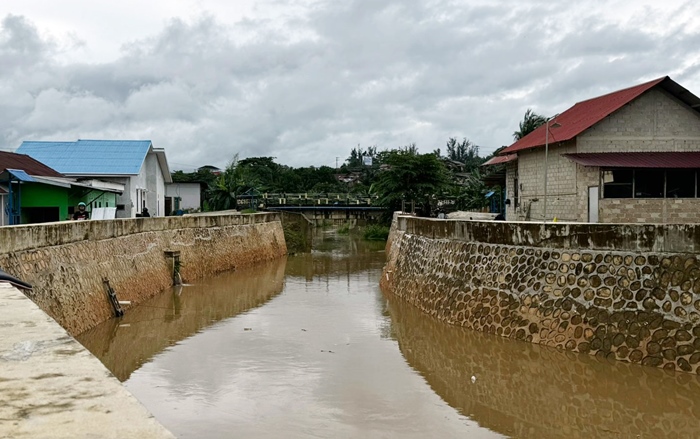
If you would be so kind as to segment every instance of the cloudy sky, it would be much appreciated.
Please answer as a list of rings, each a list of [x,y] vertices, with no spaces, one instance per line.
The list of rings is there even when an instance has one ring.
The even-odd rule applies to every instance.
[[[415,142],[423,153],[442,148],[449,137],[467,138],[481,146],[482,156],[510,142],[527,107],[547,116],[562,111],[578,101],[666,75],[700,95],[700,2],[676,0],[580,0],[576,2],[529,0],[95,0],[1,0],[0,5],[0,150],[15,150],[23,140],[151,139],[156,147],[165,147],[172,169],[190,169],[205,164],[223,166],[233,156],[272,156],[291,166],[335,165],[337,156],[342,163],[354,146],[391,148]]]

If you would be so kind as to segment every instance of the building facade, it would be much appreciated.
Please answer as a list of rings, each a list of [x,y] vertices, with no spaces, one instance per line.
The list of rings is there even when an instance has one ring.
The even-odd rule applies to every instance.
[[[517,160],[507,161],[506,186],[509,201],[506,216],[508,220],[594,222],[615,223],[676,223],[697,222],[700,206],[698,182],[700,163],[700,100],[666,76],[657,80],[577,104],[504,150],[503,155],[517,155]],[[545,172],[547,172],[547,185],[545,191]]]
[[[129,140],[125,141],[103,140],[79,140],[75,142],[52,142],[24,141],[16,152],[26,154],[48,165],[67,176],[82,181],[105,181],[124,188],[116,200],[116,218],[131,218],[142,214],[144,208],[148,208],[151,216],[165,216],[165,184],[173,182],[171,176],[164,149],[154,148],[150,140]]]

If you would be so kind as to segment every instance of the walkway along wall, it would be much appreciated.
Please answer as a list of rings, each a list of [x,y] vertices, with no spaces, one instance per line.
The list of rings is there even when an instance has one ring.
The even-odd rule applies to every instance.
[[[700,374],[700,225],[554,224],[436,220],[396,216],[387,247],[388,259],[381,282],[384,291],[392,293],[445,322],[503,336],[606,358]]]
[[[265,214],[145,218],[101,221],[67,222],[0,228],[0,266],[10,274],[32,284],[35,288],[24,293],[74,336],[112,317],[113,313],[102,284],[102,279],[107,278],[121,301],[131,301],[132,306],[149,298],[172,285],[172,260],[165,256],[165,251],[180,251],[181,268],[180,273],[185,282],[223,271],[286,255],[286,246],[279,215],[274,213]]]

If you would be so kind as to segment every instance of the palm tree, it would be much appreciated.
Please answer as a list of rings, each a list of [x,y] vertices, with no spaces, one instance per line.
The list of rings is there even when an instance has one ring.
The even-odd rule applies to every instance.
[[[526,110],[523,120],[519,124],[519,130],[513,133],[514,140],[519,140],[542,125],[546,122],[546,118],[544,116],[534,113],[531,108]]]

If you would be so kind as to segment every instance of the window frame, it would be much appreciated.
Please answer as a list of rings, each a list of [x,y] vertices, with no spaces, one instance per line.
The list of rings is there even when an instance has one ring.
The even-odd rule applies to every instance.
[[[609,167],[599,167],[599,177],[600,195],[601,199],[611,199],[624,200],[635,199],[656,200],[667,199],[690,200],[700,198],[700,168],[666,168],[662,169],[663,173],[663,197],[641,197],[636,195],[637,183],[637,170],[654,170],[659,168],[631,168]],[[632,170],[632,197],[612,197],[606,196],[604,177],[604,173],[610,171],[617,170]],[[692,169],[694,173],[694,196],[690,197],[668,197],[668,173],[679,169]]]

